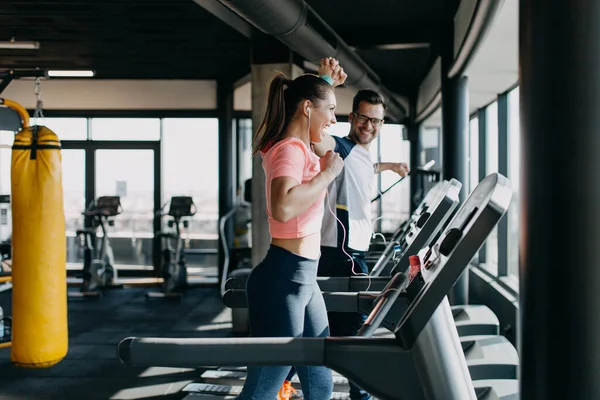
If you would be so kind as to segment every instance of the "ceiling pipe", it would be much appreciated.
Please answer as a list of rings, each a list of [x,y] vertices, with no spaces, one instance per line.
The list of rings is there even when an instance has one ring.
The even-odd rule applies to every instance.
[[[218,0],[224,5],[263,32],[278,39],[290,48],[309,61],[314,62],[321,58],[330,56],[338,59],[348,76],[345,85],[358,89],[370,88],[382,94],[386,98],[388,116],[397,122],[401,122],[407,117],[408,101],[392,93],[382,85],[378,76],[303,0]]]

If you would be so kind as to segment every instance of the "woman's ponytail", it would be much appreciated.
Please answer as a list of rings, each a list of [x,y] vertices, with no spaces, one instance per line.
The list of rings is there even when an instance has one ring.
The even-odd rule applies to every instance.
[[[277,141],[283,132],[286,123],[285,106],[285,90],[292,81],[288,79],[282,74],[278,74],[271,82],[269,90],[266,112],[254,136],[252,145],[253,149],[252,154],[254,156],[269,146],[271,142]]]

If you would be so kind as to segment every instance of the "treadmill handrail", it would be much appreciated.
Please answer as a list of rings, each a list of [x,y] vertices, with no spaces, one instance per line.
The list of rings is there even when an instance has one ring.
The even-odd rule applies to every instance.
[[[367,319],[358,332],[356,336],[367,337],[372,336],[382,323],[385,317],[402,291],[407,282],[407,276],[402,273],[397,273],[391,280],[374,302],[373,304],[373,308]]]

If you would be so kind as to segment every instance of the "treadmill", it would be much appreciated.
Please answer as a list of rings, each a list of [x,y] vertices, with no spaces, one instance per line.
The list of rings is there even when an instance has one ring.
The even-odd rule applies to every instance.
[[[380,400],[425,400],[516,399],[518,395],[518,381],[513,379],[474,381],[469,370],[446,295],[484,243],[486,238],[508,209],[512,195],[508,180],[498,173],[493,173],[481,181],[438,239],[418,253],[422,268],[413,280],[409,281],[406,275],[398,274],[389,282],[388,288],[375,298],[373,309],[357,337],[301,338],[188,339],[162,338],[127,338],[118,343],[117,357],[123,364],[139,367],[158,366],[184,368],[217,365],[239,366],[248,365],[324,365],[351,379]],[[390,338],[369,338],[379,326],[383,326],[395,334]]]
[[[459,194],[462,184],[454,178],[449,181],[442,181],[430,190],[419,207],[411,216],[407,229],[397,231],[394,237],[380,257],[368,276],[336,277],[316,277],[322,292],[356,292],[369,290],[379,292],[386,286],[394,272],[402,272],[406,273],[409,269],[409,256],[413,255],[439,234],[458,205],[459,201]],[[462,305],[451,307],[460,336],[487,335],[499,335],[499,320],[492,310],[483,305]],[[247,274],[234,276],[226,282],[223,297],[224,304],[235,310],[247,308],[245,289],[246,280],[250,270]],[[370,301],[367,297],[366,306],[359,310],[367,315],[370,311],[368,305]],[[328,304],[328,311],[351,311],[346,309],[339,310]],[[326,303],[328,298],[326,294]]]
[[[408,232],[412,225],[418,222],[420,217],[425,214],[430,207],[432,202],[439,197],[440,193],[448,187],[448,181],[444,180],[439,182],[428,191],[415,211],[411,214],[407,220],[403,222],[393,234],[390,239],[390,242],[394,242],[404,237]],[[377,249],[377,247],[372,244],[367,255],[367,262],[371,269],[371,264],[375,264],[380,260],[380,255],[390,248],[386,246],[381,250]],[[376,243],[379,245],[382,243]]]

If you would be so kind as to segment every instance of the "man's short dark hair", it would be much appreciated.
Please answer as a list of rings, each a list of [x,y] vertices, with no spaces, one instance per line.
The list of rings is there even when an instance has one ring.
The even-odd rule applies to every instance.
[[[359,105],[363,101],[373,105],[381,104],[386,111],[387,106],[382,96],[378,93],[370,89],[363,89],[358,91],[353,100],[352,112],[356,113],[358,111]]]

